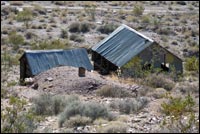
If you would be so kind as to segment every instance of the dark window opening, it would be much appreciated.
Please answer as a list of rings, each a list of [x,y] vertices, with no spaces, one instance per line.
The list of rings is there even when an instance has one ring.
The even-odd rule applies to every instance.
[[[163,70],[164,71],[169,71],[169,63],[163,63],[162,62],[161,67]]]
[[[169,63],[166,63],[166,54],[164,54],[163,57],[164,58],[163,61],[165,62],[161,63],[161,67],[163,71],[169,71]]]

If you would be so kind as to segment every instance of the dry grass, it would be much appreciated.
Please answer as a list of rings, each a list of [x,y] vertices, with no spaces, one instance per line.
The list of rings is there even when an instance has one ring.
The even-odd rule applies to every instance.
[[[116,73],[112,72],[109,76],[109,77],[106,78],[113,80],[114,81],[116,81],[120,83],[132,85],[137,84],[138,80],[139,79],[129,78],[131,77],[127,78],[124,78],[118,77]]]
[[[125,123],[117,121],[111,121],[113,122],[109,122],[109,124],[105,126],[98,126],[97,128],[97,132],[100,133],[126,133],[127,131],[127,125]]]
[[[64,125],[64,126],[69,127],[73,127],[84,126],[88,125],[92,123],[92,120],[88,117],[83,117],[85,116],[76,115],[78,116],[70,117],[70,119],[65,122]]]
[[[104,85],[106,86],[103,86],[99,89],[96,91],[96,93],[98,96],[111,97],[115,97],[119,98],[118,97],[120,98],[123,97],[121,98],[126,97],[130,97],[133,95],[125,89],[120,88],[120,87],[108,85]]]

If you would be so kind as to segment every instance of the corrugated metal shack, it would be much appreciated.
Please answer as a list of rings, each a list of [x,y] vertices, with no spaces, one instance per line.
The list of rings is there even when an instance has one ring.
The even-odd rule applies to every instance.
[[[20,61],[20,80],[23,81],[24,81],[25,78],[31,77],[54,67],[61,66],[66,66],[81,67],[90,71],[93,70],[93,66],[92,66],[88,57],[88,53],[87,53],[86,49],[82,48],[77,48],[79,49],[63,50],[31,50],[25,51],[21,58],[19,59]]]
[[[182,64],[182,60],[178,57],[169,51],[167,50],[151,39],[131,28],[126,25],[123,24],[114,31],[107,37],[97,44],[92,48],[92,59],[94,62],[94,68],[95,70],[99,70],[103,73],[106,74],[110,72],[110,71],[114,71],[121,67],[127,63],[136,56],[140,57],[142,59],[143,63],[146,63],[153,64],[154,67],[162,67],[162,65],[166,66],[167,65],[174,66],[177,71],[181,72],[183,71]],[[154,62],[152,62],[153,60],[154,58]]]

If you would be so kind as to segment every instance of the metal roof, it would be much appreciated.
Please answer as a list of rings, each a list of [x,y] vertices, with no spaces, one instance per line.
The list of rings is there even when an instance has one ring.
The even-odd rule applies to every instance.
[[[62,65],[66,66],[81,67],[82,67],[88,70],[93,70],[93,67],[90,62],[86,49],[82,48],[77,48],[79,49],[65,50],[37,50],[29,51],[31,50],[25,51],[25,53],[24,54],[27,59],[32,75],[35,75],[39,73],[47,70],[57,66],[62,66]]]
[[[93,47],[92,50],[98,53],[105,58],[117,66],[120,67],[127,63],[131,59],[153,43],[154,41],[151,39],[131,28],[126,25],[123,24],[114,31],[107,37]]]

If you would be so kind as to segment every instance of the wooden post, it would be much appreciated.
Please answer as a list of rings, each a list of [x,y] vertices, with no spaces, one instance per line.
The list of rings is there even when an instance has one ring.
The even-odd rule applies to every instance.
[[[79,67],[79,72],[78,73],[79,77],[85,77],[85,68],[81,67]]]

